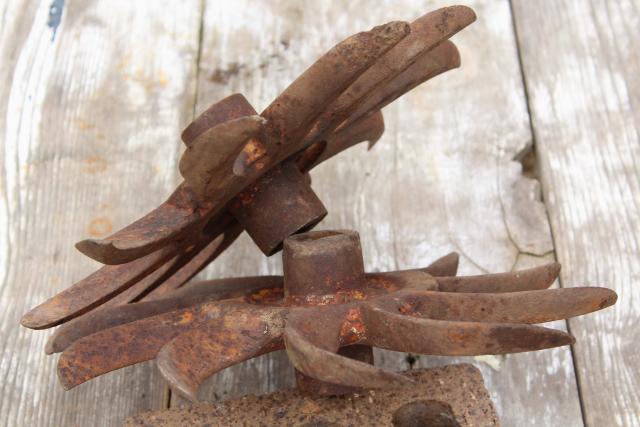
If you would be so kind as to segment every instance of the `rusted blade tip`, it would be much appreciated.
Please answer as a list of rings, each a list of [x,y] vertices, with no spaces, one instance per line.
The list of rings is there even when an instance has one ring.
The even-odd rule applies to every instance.
[[[369,137],[367,150],[370,151],[376,144],[380,139],[384,133],[385,129],[384,119],[383,115],[381,111],[377,111],[371,115],[370,121],[373,132]]]
[[[435,277],[446,276],[456,276],[459,264],[459,254],[456,252],[452,252],[444,256],[431,263],[429,266],[424,269],[424,271]]]
[[[592,311],[601,310],[605,308],[609,307],[613,305],[617,302],[618,296],[616,292],[612,290],[607,288],[597,287],[585,288],[587,289],[591,289],[594,294],[596,295],[598,302],[597,308]]]
[[[112,253],[114,248],[111,242],[102,240],[94,239],[86,239],[81,241],[80,241],[75,244],[76,249],[85,255],[97,261],[105,263],[104,260],[108,259],[108,254]]]
[[[541,283],[538,289],[544,289],[549,288],[558,277],[561,270],[561,264],[555,262],[524,270],[513,271],[512,274],[518,279],[526,277],[534,278],[537,283]]]
[[[518,332],[514,334],[509,325],[504,330],[504,335],[500,337],[503,328],[498,327],[494,332],[497,336],[507,353],[527,351],[533,351],[575,344],[576,340],[573,336],[566,332],[539,326],[529,326],[528,330],[524,333]]]
[[[461,56],[459,51],[457,47],[454,43],[449,40],[443,42],[440,49],[446,52],[449,56],[449,62],[451,69],[459,68],[461,65]]]
[[[59,381],[65,390],[69,390],[91,378],[81,379],[77,372],[70,367],[71,363],[68,357],[67,358],[64,352],[60,357],[58,361],[57,370],[57,374]]]
[[[378,43],[381,44],[391,41],[395,41],[400,36],[405,36],[410,34],[411,30],[410,23],[403,21],[391,21],[374,27],[368,32],[372,35],[376,37]]]
[[[44,350],[46,355],[51,355],[56,353],[60,351],[61,350],[57,350],[55,343],[55,334],[51,336],[50,336],[45,345],[45,349]]]
[[[552,263],[547,264],[540,267],[540,269],[544,271],[546,274],[548,278],[549,283],[551,284],[558,277],[561,270],[561,264],[560,264],[556,262],[552,262]]]
[[[176,392],[191,402],[197,402],[198,400],[197,396],[198,390],[190,381],[188,381],[176,367],[171,358],[168,346],[164,346],[160,351],[156,357],[156,365],[158,369],[171,388],[173,392]]]
[[[55,325],[51,323],[53,321],[50,316],[47,316],[47,314],[42,308],[41,310],[42,305],[39,305],[23,315],[20,322],[22,326],[31,329],[39,330],[40,329],[45,329]]]
[[[475,11],[471,8],[467,6],[461,5],[452,5],[454,6],[443,7],[437,11],[443,14],[454,14],[457,21],[461,23],[461,25],[466,26],[474,22],[477,18]]]
[[[118,245],[117,242],[103,239],[86,239],[75,243],[76,249],[93,260],[109,265],[124,264],[147,254],[150,251],[139,252],[136,241],[136,247],[124,247],[124,245]]]

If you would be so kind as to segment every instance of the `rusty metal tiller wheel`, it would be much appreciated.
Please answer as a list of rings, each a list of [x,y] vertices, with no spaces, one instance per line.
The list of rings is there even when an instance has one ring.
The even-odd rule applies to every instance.
[[[107,265],[24,315],[22,325],[39,330],[64,323],[47,342],[46,353],[62,352],[57,373],[67,389],[114,369],[154,359],[173,389],[194,400],[201,382],[226,367],[284,347],[297,371],[299,388],[321,394],[341,394],[357,388],[382,387],[408,383],[407,377],[374,367],[372,347],[435,355],[499,354],[543,349],[573,343],[573,338],[565,332],[529,325],[580,315],[614,304],[616,293],[602,288],[574,288],[547,290],[559,273],[558,264],[518,272],[456,278],[458,255],[450,254],[423,269],[365,274],[358,233],[347,231],[306,232],[324,218],[326,211],[312,189],[307,172],[314,166],[353,145],[366,140],[373,144],[384,131],[380,109],[423,81],[459,65],[459,54],[448,38],[476,19],[472,9],[457,5],[426,14],[412,23],[392,22],[352,36],[332,48],[297,79],[258,116],[242,95],[233,95],[213,105],[185,129],[182,136],[187,148],[179,166],[185,180],[163,205],[104,240],[86,240],[76,245],[82,252]],[[283,249],[284,277],[253,277],[184,284],[226,249],[244,229],[267,256]]]
[[[611,290],[595,287],[548,289],[559,273],[560,265],[554,264],[510,273],[457,277],[458,254],[449,254],[423,269],[381,273],[365,273],[358,233],[350,231],[317,231],[292,236],[285,240],[283,254],[284,276],[258,277],[192,283],[158,300],[117,306],[94,311],[73,324],[63,325],[48,343],[49,351],[62,353],[57,367],[61,382],[67,389],[112,370],[155,358],[162,374],[176,392],[195,401],[200,384],[207,378],[227,367],[265,353],[284,348],[296,369],[299,388],[321,394],[341,394],[357,388],[378,388],[405,384],[411,381],[404,376],[372,366],[371,346],[400,351],[433,355],[471,355],[512,353],[544,349],[573,343],[574,339],[565,332],[531,325],[575,316],[602,309],[615,303],[617,295]]]
[[[265,254],[270,255],[280,250],[285,237],[313,228],[326,214],[326,210],[311,188],[307,172],[316,165],[357,143],[368,140],[371,147],[384,131],[381,108],[421,83],[460,64],[459,52],[448,38],[475,20],[475,13],[465,6],[452,6],[429,13],[411,23],[391,22],[351,36],[335,46],[313,64],[259,115],[241,94],[232,95],[213,105],[184,130],[182,138],[187,148],[180,162],[180,170],[185,180],[163,204],[145,216],[105,239],[80,241],[76,246],[81,252],[107,265],[29,312],[21,319],[24,326],[36,329],[52,327],[78,317],[102,305],[113,306],[141,300],[152,300],[180,287],[217,257],[245,230]]]

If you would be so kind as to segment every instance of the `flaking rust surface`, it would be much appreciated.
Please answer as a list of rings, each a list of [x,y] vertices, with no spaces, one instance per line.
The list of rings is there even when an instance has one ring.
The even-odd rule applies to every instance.
[[[128,427],[141,426],[151,427],[186,426],[303,426],[307,427],[352,426],[470,426],[479,427],[500,425],[497,415],[478,369],[468,363],[437,368],[410,371],[405,374],[415,380],[415,384],[399,388],[370,391],[339,397],[312,397],[295,390],[278,391],[267,395],[257,396],[252,395],[219,403],[200,403],[170,410],[142,413],[127,420],[124,425]],[[450,407],[454,420],[445,413],[439,423],[420,422],[420,415],[409,412],[402,414],[402,408],[414,408],[421,405]],[[412,422],[403,425],[402,420],[409,418]]]

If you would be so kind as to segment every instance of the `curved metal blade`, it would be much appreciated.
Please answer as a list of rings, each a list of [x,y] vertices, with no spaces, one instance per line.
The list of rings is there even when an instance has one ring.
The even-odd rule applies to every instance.
[[[346,318],[340,316],[345,316],[345,307],[336,307],[329,312],[317,310],[312,313],[307,310],[294,311],[289,316],[284,334],[285,345],[289,358],[296,369],[309,376],[321,381],[350,387],[375,388],[403,385],[412,381],[401,375],[386,371],[368,364],[336,354],[341,344],[341,325]]]
[[[177,310],[146,318],[107,329],[79,339],[72,344],[61,354],[58,364],[58,376],[65,389],[69,389],[98,376],[116,369],[153,359],[164,345],[181,333],[199,325],[204,321],[223,315],[226,311],[234,308],[232,304],[225,304],[223,308],[219,303],[214,302],[195,307]]]
[[[40,329],[52,327],[83,314],[100,305],[117,294],[132,286],[175,255],[178,249],[175,245],[171,245],[163,248],[144,257],[123,265],[107,265],[31,310],[22,317],[21,324],[26,327],[34,329]]]
[[[192,401],[196,401],[199,387],[208,378],[223,369],[254,357],[283,348],[282,335],[284,327],[283,315],[285,308],[272,308],[247,305],[236,311],[227,312],[222,316],[210,320],[196,328],[181,334],[163,346],[156,358],[158,368],[173,390]]]
[[[119,305],[143,299],[149,299],[150,294],[158,296],[179,287],[195,275],[227,248],[230,243],[234,241],[240,231],[238,231],[239,225],[232,217],[223,215],[210,221],[200,235],[195,244],[185,248],[182,252],[149,275],[125,291],[117,295],[104,305]]]
[[[87,239],[76,243],[76,247],[79,251],[93,259],[106,264],[121,264],[133,261],[167,245],[169,241],[185,236],[202,225],[203,218],[213,209],[213,205],[200,198],[186,184],[181,184],[166,201],[143,217],[106,238],[102,239]]]
[[[396,271],[377,273],[365,273],[365,279],[369,288],[382,288],[389,292],[393,292],[401,290],[408,290],[408,289],[424,291],[433,291],[438,290],[438,284],[433,276],[421,269],[415,269],[411,270]]]
[[[564,332],[537,326],[505,323],[468,322],[437,320],[407,316],[386,310],[383,307],[363,304],[363,318],[366,329],[366,342],[371,345],[391,350],[433,355],[464,356],[513,353],[538,350],[571,344],[575,342],[574,338]]]
[[[44,350],[48,354],[61,352],[74,342],[81,338],[109,328],[175,310],[189,307],[207,302],[229,299],[247,295],[265,289],[283,288],[283,280],[281,276],[261,276],[241,278],[222,279],[195,283],[177,290],[161,299],[154,300],[103,308],[91,312],[60,327],[49,339]]]
[[[301,171],[306,172],[319,164],[358,143],[368,141],[370,148],[381,137],[384,131],[384,120],[381,111],[376,111],[347,127],[333,134],[325,141],[321,141],[308,147],[298,159],[297,164]]]
[[[84,254],[105,264],[119,264],[130,261],[150,253],[156,249],[166,245],[171,239],[189,234],[199,228],[204,218],[208,217],[215,206],[205,200],[201,200],[189,187],[182,183],[166,201],[147,215],[121,230],[102,240],[91,239],[80,242],[75,246]],[[241,117],[256,114],[255,110],[241,94],[234,94],[214,104],[191,123],[182,133],[182,139],[188,147],[199,136],[207,130],[221,123]]]
[[[271,134],[276,143],[295,145],[307,134],[311,125],[326,108],[333,101],[383,55],[410,33],[410,26],[405,22],[392,22],[372,28],[370,31],[358,33],[342,41],[327,52],[313,64],[281,93],[264,111],[261,115],[268,119],[271,127]],[[302,147],[295,147],[287,151],[285,158]]]
[[[140,299],[142,301],[154,300],[163,297],[173,291],[180,288],[225,251],[237,238],[242,233],[243,229],[235,220],[225,231],[221,237],[222,241],[213,241],[198,253],[187,263],[165,280]]]
[[[559,274],[561,266],[557,263],[552,263],[542,266],[523,270],[504,273],[470,276],[448,277],[437,277],[440,291],[447,292],[490,293],[513,292],[542,289],[546,289],[551,286]]]
[[[460,67],[460,55],[455,45],[450,41],[446,40],[429,52],[421,56],[409,67],[385,85],[377,90],[357,108],[357,110],[341,125],[339,129],[368,114],[372,111],[381,109],[406,93],[423,83],[445,72]]]
[[[548,322],[581,315],[602,309],[614,304],[617,298],[616,293],[606,288],[586,287],[527,291],[504,293],[453,293],[428,291],[424,292],[409,292],[384,307],[390,311],[398,311],[403,314],[441,320],[508,323],[524,323],[531,324]]]
[[[473,22],[476,18],[474,11],[466,6],[450,6],[426,14],[410,24],[411,33],[381,57],[368,69],[332,103],[326,108],[313,127],[311,141],[315,139],[329,131],[333,130],[355,112],[360,104],[413,64],[416,60],[465,27]]]
[[[386,371],[368,364],[333,353],[315,346],[307,340],[293,328],[287,327],[284,335],[285,345],[289,358],[295,367],[301,372],[316,379],[334,384],[338,384],[350,387],[369,388],[376,388],[402,386],[413,381],[401,375]]]
[[[425,268],[421,270],[433,276],[456,276],[459,264],[459,254],[455,252],[452,252],[438,259]]]

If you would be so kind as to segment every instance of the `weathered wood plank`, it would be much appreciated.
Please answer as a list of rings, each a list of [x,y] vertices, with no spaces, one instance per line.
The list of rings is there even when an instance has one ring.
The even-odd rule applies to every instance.
[[[0,32],[0,137],[1,141],[0,260],[0,336],[3,343],[0,368],[0,409],[5,425],[118,425],[130,414],[166,405],[166,387],[152,366],[144,365],[114,373],[64,393],[55,376],[56,357],[46,357],[43,350],[48,334],[24,329],[18,324],[22,313],[95,269],[98,265],[75,251],[72,243],[88,235],[101,235],[126,224],[164,199],[175,185],[180,129],[190,120],[193,108],[201,7],[198,1],[165,4],[123,1],[66,2],[55,35],[49,2],[4,2]]]
[[[577,339],[574,351],[586,423],[590,426],[640,426],[640,356],[638,351],[640,311],[639,305],[640,249],[638,234],[640,226],[640,60],[637,53],[640,48],[640,1],[556,1],[534,2],[516,0],[514,4],[514,14],[520,45],[544,193],[550,217],[558,259],[563,265],[562,286],[597,284],[614,288],[619,296],[618,305],[604,312],[570,320],[570,329]]]
[[[531,147],[530,129],[509,6],[507,1],[476,1],[469,4],[478,11],[479,21],[454,39],[461,49],[463,68],[440,77],[385,110],[386,134],[368,154],[364,145],[353,149],[313,171],[314,187],[330,212],[319,228],[347,228],[359,230],[369,271],[421,266],[454,249],[463,254],[461,271],[465,274],[504,271],[552,259],[552,243],[546,216],[535,182],[523,177],[517,160]],[[412,19],[446,2],[386,1],[375,5],[365,1],[304,2],[272,0],[259,3],[239,0],[227,3],[208,1],[205,8],[197,110],[202,111],[211,103],[233,92],[243,92],[259,112],[322,52],[345,36],[392,19]],[[558,349],[539,353],[478,360],[505,425],[582,425],[570,349]],[[283,354],[269,355],[229,369],[212,378],[200,396],[206,399],[224,398],[248,392],[259,393],[292,384],[292,372]],[[246,235],[207,270],[207,277],[280,273],[279,255],[266,260]],[[378,352],[378,362],[396,369],[408,369],[404,354]],[[420,358],[420,366],[448,360]],[[172,406],[182,402],[172,397]]]

